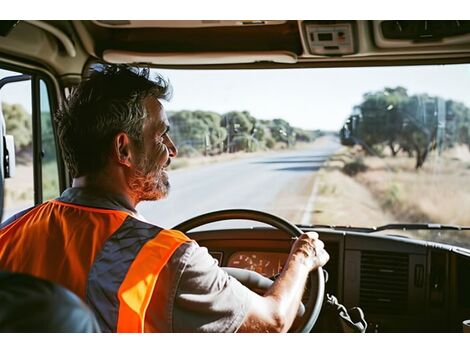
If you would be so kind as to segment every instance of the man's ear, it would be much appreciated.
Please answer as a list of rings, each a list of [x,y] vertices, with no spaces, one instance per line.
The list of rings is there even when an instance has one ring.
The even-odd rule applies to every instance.
[[[132,165],[131,159],[131,152],[130,141],[129,137],[126,133],[122,132],[114,136],[113,145],[113,155],[116,161],[122,165],[129,167]]]

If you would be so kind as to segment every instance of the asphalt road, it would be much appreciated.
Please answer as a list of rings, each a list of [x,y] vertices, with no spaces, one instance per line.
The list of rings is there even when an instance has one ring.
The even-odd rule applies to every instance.
[[[142,215],[150,222],[162,227],[170,228],[181,222],[197,215],[212,211],[233,208],[247,208],[269,212],[286,218],[294,223],[298,223],[309,218],[309,212],[313,211],[315,195],[315,175],[329,156],[337,150],[340,146],[336,138],[327,138],[322,142],[307,149],[299,150],[267,153],[259,156],[176,170],[169,172],[171,187],[170,195],[167,199],[158,201],[141,203],[137,208]],[[251,224],[237,221],[237,225],[244,226]]]

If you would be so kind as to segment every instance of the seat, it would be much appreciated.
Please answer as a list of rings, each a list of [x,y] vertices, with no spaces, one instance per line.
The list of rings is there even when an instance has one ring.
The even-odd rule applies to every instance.
[[[0,272],[0,333],[10,332],[59,333],[87,333],[100,332],[98,324],[91,310],[72,292],[56,284],[29,275],[5,272]]]

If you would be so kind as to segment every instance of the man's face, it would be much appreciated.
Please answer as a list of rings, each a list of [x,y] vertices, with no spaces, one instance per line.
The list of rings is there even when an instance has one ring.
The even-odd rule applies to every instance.
[[[168,134],[169,128],[169,123],[167,117],[163,108],[156,98],[148,97],[144,102],[147,114],[144,124],[143,131],[143,148],[139,150],[134,149],[133,155],[135,155],[134,159],[135,171],[130,180],[129,184],[135,195],[139,201],[148,200],[156,200],[164,198],[168,195],[170,186],[166,169],[172,158],[177,156],[177,149]]]

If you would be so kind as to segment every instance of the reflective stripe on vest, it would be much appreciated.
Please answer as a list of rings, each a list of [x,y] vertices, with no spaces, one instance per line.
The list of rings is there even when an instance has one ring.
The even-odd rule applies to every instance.
[[[87,301],[94,311],[103,331],[108,332],[144,332],[146,312],[160,272],[178,247],[189,240],[183,233],[173,230],[165,230],[130,217],[122,225],[117,232],[106,241],[100,253],[97,257],[89,273],[87,291]]]

